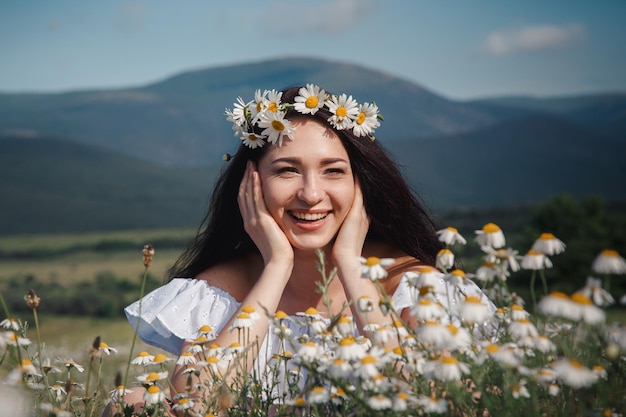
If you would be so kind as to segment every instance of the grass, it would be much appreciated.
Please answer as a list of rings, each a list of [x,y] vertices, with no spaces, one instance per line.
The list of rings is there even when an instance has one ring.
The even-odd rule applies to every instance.
[[[39,316],[41,339],[43,343],[43,356],[51,359],[53,363],[58,358],[66,359],[71,357],[79,364],[85,366],[85,375],[80,375],[80,379],[85,378],[89,361],[89,349],[96,337],[100,336],[102,341],[117,349],[118,353],[103,357],[102,378],[104,388],[108,391],[114,389],[114,380],[116,372],[120,371],[124,374],[135,329],[124,319],[101,319],[90,317],[47,316]],[[152,354],[162,353],[174,359],[173,355],[155,347],[148,345],[138,338],[133,351],[133,356],[144,350]],[[36,352],[35,342],[37,338],[33,319],[29,317],[28,322],[30,326],[27,336],[33,342],[31,354]],[[131,365],[131,372],[138,371],[137,366]]]
[[[74,234],[0,236],[0,280],[15,276],[34,275],[40,281],[53,280],[65,286],[80,281],[91,280],[100,272],[107,271],[121,277],[134,278],[142,273],[142,246],[151,242],[155,248],[156,252],[150,274],[162,279],[184,248],[186,243],[193,235],[193,231],[189,229],[162,229],[160,230],[143,230]],[[159,241],[164,246],[159,248]]]

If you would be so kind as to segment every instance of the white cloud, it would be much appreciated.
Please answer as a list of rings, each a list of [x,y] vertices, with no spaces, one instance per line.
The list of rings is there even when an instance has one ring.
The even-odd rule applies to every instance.
[[[314,33],[318,34],[335,35],[346,32],[362,23],[378,11],[378,5],[376,0],[333,0],[322,2],[297,2],[291,1],[278,1],[272,2],[264,21],[271,21],[276,20],[276,16],[280,16],[280,24],[272,27],[274,31],[284,34],[289,32],[290,36]]]
[[[574,24],[573,25],[561,26],[550,25],[532,26],[512,30],[496,31],[489,34],[483,45],[482,51],[489,55],[503,55],[521,52],[536,51],[562,48],[582,43],[586,38],[586,31],[585,26]]]

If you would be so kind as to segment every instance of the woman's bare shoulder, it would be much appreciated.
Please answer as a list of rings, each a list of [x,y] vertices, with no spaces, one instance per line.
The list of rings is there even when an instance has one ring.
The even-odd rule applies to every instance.
[[[219,288],[227,292],[239,301],[243,300],[251,289],[263,268],[263,261],[260,255],[253,254],[225,261],[209,268],[197,275],[196,279],[202,280],[211,286]]]

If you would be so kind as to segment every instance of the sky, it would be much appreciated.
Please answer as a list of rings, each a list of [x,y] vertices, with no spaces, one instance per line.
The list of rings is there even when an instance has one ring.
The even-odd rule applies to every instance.
[[[186,71],[287,57],[309,57],[356,64],[410,81],[452,100],[463,100],[510,95],[542,97],[626,91],[626,1],[622,0],[466,0],[239,0],[235,1],[171,0],[0,0],[0,93],[50,92],[137,87],[160,81]]]

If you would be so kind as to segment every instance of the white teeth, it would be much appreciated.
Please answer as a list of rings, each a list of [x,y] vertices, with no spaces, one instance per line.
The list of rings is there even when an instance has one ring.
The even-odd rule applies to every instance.
[[[326,217],[328,213],[311,213],[295,212],[291,212],[292,216],[300,220],[310,221],[314,221],[322,219]]]

